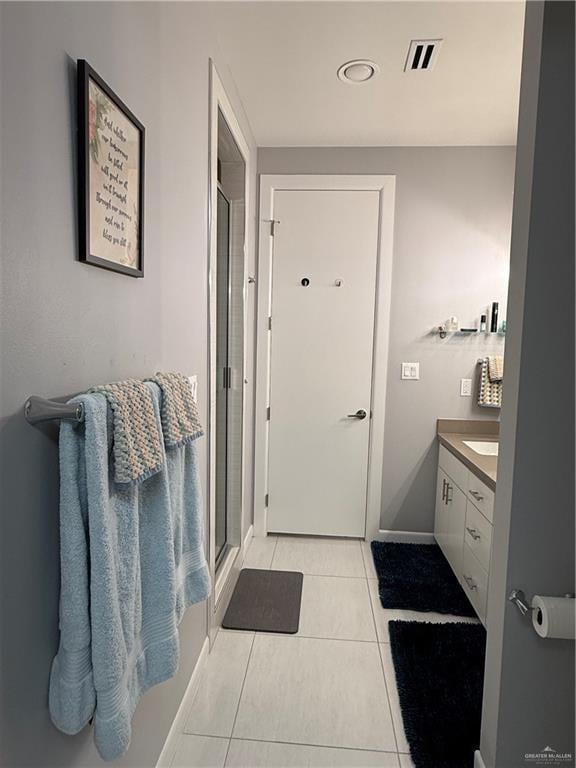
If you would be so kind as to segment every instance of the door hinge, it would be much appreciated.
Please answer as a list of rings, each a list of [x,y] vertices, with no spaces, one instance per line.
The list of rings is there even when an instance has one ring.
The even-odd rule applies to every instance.
[[[270,417],[271,409],[269,405],[267,408],[266,416],[266,420],[269,421],[270,421]]]
[[[269,316],[268,321],[268,329],[271,330],[272,330],[272,318],[273,317]]]
[[[269,496],[268,492],[265,496],[265,507],[267,508],[269,505]]]

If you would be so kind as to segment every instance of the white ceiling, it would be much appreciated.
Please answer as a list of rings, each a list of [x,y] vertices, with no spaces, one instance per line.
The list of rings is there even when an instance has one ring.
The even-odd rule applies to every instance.
[[[220,43],[259,146],[402,146],[515,145],[524,13],[524,2],[404,2],[249,2],[215,3],[212,7],[219,33]],[[410,40],[414,38],[444,38],[435,68],[430,72],[403,72]],[[358,58],[372,59],[380,66],[380,74],[366,84],[350,85],[337,80],[337,70],[341,63]]]

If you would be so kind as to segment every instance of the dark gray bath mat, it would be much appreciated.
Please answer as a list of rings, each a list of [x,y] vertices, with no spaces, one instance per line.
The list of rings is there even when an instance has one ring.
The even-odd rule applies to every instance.
[[[378,576],[380,601],[384,608],[400,609],[474,617],[476,614],[439,546],[432,544],[393,543],[373,541],[371,545],[375,567]]]
[[[298,632],[300,614],[303,574],[299,572],[278,571],[255,569],[242,569],[221,626],[226,629],[294,634]]]

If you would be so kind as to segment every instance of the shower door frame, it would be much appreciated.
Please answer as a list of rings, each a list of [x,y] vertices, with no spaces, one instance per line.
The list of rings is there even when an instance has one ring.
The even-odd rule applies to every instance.
[[[207,622],[210,645],[212,644],[240,572],[244,554],[245,544],[243,530],[245,512],[246,458],[246,402],[247,312],[246,292],[247,276],[247,253],[246,242],[249,229],[249,148],[214,63],[211,59],[209,65],[209,160],[208,257],[208,382],[209,393],[208,436],[208,518],[209,522],[208,539],[208,559],[212,585],[211,593],[207,603]],[[243,334],[242,369],[240,375],[242,386],[242,446],[239,519],[228,521],[228,546],[217,572],[215,552],[216,496],[216,386],[218,373],[216,365],[217,279],[217,220],[218,166],[218,116],[220,112],[223,116],[241,154],[245,168],[244,191],[245,204],[244,219],[243,306]]]

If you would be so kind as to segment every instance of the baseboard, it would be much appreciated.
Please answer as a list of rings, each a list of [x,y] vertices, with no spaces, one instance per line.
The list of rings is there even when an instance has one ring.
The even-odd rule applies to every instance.
[[[430,544],[435,543],[434,534],[429,532],[418,532],[404,531],[386,530],[380,529],[376,538],[379,541],[383,541],[397,543],[409,543]]]
[[[252,540],[254,533],[254,529],[252,523],[249,527],[243,542],[242,549],[242,561],[244,561],[246,554]]]
[[[190,706],[199,686],[201,675],[206,665],[209,653],[209,639],[206,637],[180,704],[166,739],[162,750],[156,764],[156,768],[169,768],[173,760],[177,746],[178,738],[182,732]]]
[[[474,754],[474,768],[486,768],[486,767],[481,754],[479,750],[476,750]]]

